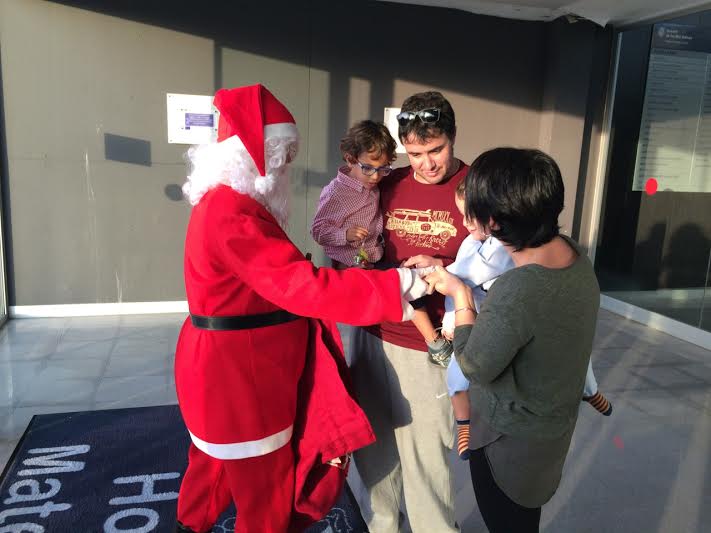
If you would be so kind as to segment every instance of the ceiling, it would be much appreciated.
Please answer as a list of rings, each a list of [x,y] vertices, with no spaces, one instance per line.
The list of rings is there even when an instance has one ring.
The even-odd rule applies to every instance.
[[[573,15],[588,19],[603,26],[609,23],[615,25],[624,25],[665,16],[670,16],[696,8],[711,7],[711,1],[707,0],[509,0],[383,0],[386,1],[458,9],[474,13],[517,19],[548,21],[566,15]]]

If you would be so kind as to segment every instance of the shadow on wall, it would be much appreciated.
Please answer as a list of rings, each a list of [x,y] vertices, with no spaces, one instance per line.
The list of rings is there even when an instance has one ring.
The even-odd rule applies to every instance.
[[[170,184],[164,187],[164,192],[165,196],[172,201],[177,202],[183,202],[184,198],[182,190],[181,185],[175,184]]]
[[[240,79],[252,78],[242,73],[223,72],[222,50],[230,50],[307,67],[314,73],[326,73],[328,84],[323,94],[314,92],[318,83],[309,78],[308,131],[302,132],[309,142],[326,146],[327,161],[307,161],[308,188],[321,187],[331,179],[340,163],[338,142],[352,120],[366,118],[381,120],[383,107],[398,106],[410,92],[408,88],[436,87],[447,92],[459,117],[458,156],[468,162],[493,143],[478,122],[482,109],[492,116],[491,105],[500,105],[511,110],[493,112],[503,123],[512,122],[512,143],[538,144],[538,118],[522,120],[520,110],[540,111],[545,104],[552,104],[555,112],[582,117],[585,113],[577,90],[571,95],[561,91],[544,94],[547,76],[571,66],[550,58],[550,40],[555,44],[554,25],[542,23],[476,15],[453,9],[372,1],[356,0],[335,3],[322,0],[291,2],[276,0],[260,3],[229,3],[221,6],[219,17],[211,10],[195,10],[187,4],[174,3],[168,11],[162,2],[142,2],[138,8],[135,4],[105,0],[53,0],[59,3],[211,39],[215,44],[215,82],[218,86],[236,76]],[[344,38],[344,27],[340,22],[344,10],[348,12],[348,28],[372,28],[377,20],[376,39]],[[570,38],[584,41],[598,29],[592,23],[580,22],[569,32]],[[327,129],[325,136],[310,123],[321,119]],[[432,31],[421,31],[423,27],[432,28],[443,39],[431,37]],[[356,99],[357,116],[352,116],[349,106]],[[264,81],[264,72],[256,71],[254,81]],[[468,103],[478,102],[473,105],[456,105],[463,96]],[[298,187],[300,178],[295,172],[294,180]],[[571,40],[574,49],[580,42]]]
[[[117,135],[106,133],[104,136],[105,144],[105,159],[120,162],[122,162],[144,166],[152,167],[151,149],[151,145],[150,141]],[[170,184],[164,187],[164,193],[165,197],[172,201],[179,202],[184,200],[181,185],[175,184]]]
[[[221,6],[219,14],[209,10],[196,10],[188,4],[175,3],[166,11],[164,2],[148,1],[137,4],[107,0],[49,0],[57,3],[212,39],[217,45],[331,72],[336,65],[349,75],[343,78],[344,84],[352,76],[370,80],[410,80],[416,83],[440,87],[453,92],[534,109],[540,109],[540,94],[521,87],[521,75],[534,73],[534,78],[542,78],[541,61],[545,52],[545,23],[475,15],[458,10],[424,6],[357,0],[335,3],[323,0],[296,3],[284,0],[272,0],[261,3],[227,3]],[[347,8],[350,28],[373,28],[373,21],[383,21],[378,27],[381,38],[369,44],[360,39],[344,39],[344,25],[335,23]],[[417,29],[433,24],[446,39],[441,45],[426,32]],[[387,84],[379,84],[371,99],[392,98]],[[562,112],[580,114],[573,101],[570,109],[558,108]],[[330,100],[344,105],[338,92],[330,95]],[[461,69],[453,70],[452,65],[460,65]]]
[[[214,43],[214,82],[217,87],[237,80],[270,83],[278,78],[296,100],[302,102],[299,125],[305,142],[298,166],[292,170],[293,216],[290,236],[319,256],[322,252],[307,234],[321,188],[332,179],[341,161],[337,144],[352,121],[367,118],[382,120],[383,107],[399,106],[406,95],[432,86],[447,93],[454,106],[458,121],[457,156],[468,163],[483,150],[499,144],[538,146],[541,114],[550,111],[584,119],[588,87],[578,87],[569,72],[585,73],[591,40],[603,30],[588,22],[578,22],[571,28],[561,21],[549,24],[476,15],[453,9],[362,0],[290,2],[285,0],[222,3],[219,13],[213,10],[195,10],[193,5],[178,2],[165,9],[165,3],[151,0],[139,4],[106,0],[51,0],[55,3],[209,39]],[[150,149],[137,143],[122,161],[150,165]],[[291,66],[307,67],[303,81],[288,79]],[[235,51],[255,62],[235,68]],[[180,194],[172,185],[164,191],[167,198],[176,202]],[[373,31],[371,39],[351,38],[354,32]],[[282,70],[263,67],[261,63],[287,66]],[[348,12],[348,25],[341,23],[343,11]],[[406,164],[403,156],[397,164]]]
[[[108,133],[104,133],[104,137],[105,159],[114,161],[146,166],[152,166],[151,155],[151,145],[150,141],[128,137]]]

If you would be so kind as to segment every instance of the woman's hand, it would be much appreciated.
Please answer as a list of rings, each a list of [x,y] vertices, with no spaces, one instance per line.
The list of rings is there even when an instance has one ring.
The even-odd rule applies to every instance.
[[[441,266],[437,266],[434,271],[426,275],[424,279],[428,286],[427,294],[432,294],[435,290],[443,295],[451,297],[455,306],[454,315],[454,326],[469,324],[473,324],[477,315],[472,293],[470,288],[456,276],[450,273]]]
[[[432,294],[435,290],[440,293],[446,296],[453,296],[459,291],[466,288],[463,282],[457,277],[449,272],[441,266],[436,266],[434,271],[426,275],[424,279],[428,284],[428,294]]]
[[[419,255],[413,256],[402,262],[400,266],[407,268],[423,268],[435,266],[443,267],[443,261],[440,259],[431,257],[431,256],[421,254]]]

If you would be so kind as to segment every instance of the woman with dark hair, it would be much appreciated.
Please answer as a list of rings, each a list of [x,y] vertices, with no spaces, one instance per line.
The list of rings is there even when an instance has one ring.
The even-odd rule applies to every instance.
[[[477,502],[487,527],[493,533],[525,533],[538,531],[541,509],[557,489],[575,425],[589,361],[599,305],[599,287],[590,261],[574,241],[559,234],[558,217],[563,208],[564,188],[560,170],[553,159],[538,150],[499,148],[481,154],[473,163],[466,177],[465,216],[468,229],[498,238],[510,254],[515,267],[497,278],[477,316],[470,287],[439,266],[425,278],[431,289],[452,297],[455,304],[455,351],[463,373],[475,385],[470,389],[471,405],[470,469]]]

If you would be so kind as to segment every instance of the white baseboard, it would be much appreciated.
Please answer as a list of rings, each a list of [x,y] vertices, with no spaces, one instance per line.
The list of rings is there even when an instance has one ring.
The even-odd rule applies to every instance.
[[[707,349],[711,351],[711,333],[678,321],[665,316],[610,297],[606,295],[601,295],[601,308],[615,313],[645,325],[651,328]]]
[[[126,315],[149,314],[188,313],[187,301],[167,301],[165,302],[132,302],[88,304],[43,305],[31,306],[10,306],[9,315],[11,319],[30,318],[70,317],[89,316]]]
[[[42,305],[34,306],[9,306],[9,316],[14,319],[25,318],[37,318],[122,315],[151,314],[188,313],[188,306],[186,301],[169,301],[165,302],[132,302],[93,304]],[[650,327],[699,346],[711,350],[711,333],[667,317],[610,297],[605,295],[601,295],[601,308],[615,313]]]

